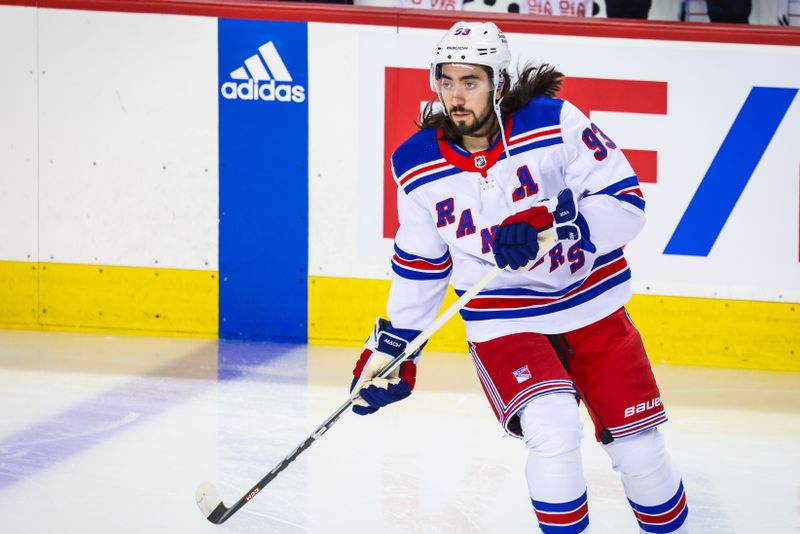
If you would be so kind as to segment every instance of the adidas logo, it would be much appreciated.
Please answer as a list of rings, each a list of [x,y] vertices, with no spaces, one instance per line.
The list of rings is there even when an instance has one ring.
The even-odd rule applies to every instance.
[[[230,78],[237,81],[229,81],[222,84],[221,93],[224,98],[230,100],[257,100],[302,103],[306,100],[305,87],[292,84],[293,79],[272,41],[264,44],[258,48],[258,53],[245,59],[244,64],[230,73]]]

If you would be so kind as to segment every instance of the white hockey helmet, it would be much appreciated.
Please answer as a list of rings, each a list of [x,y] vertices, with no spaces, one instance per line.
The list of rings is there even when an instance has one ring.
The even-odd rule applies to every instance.
[[[462,21],[454,24],[437,45],[435,50],[430,72],[430,82],[432,91],[437,92],[437,79],[440,74],[440,65],[447,63],[458,63],[482,65],[491,69],[493,86],[496,90],[499,85],[501,73],[507,70],[511,60],[511,56],[506,37],[500,29],[492,22],[466,22]]]

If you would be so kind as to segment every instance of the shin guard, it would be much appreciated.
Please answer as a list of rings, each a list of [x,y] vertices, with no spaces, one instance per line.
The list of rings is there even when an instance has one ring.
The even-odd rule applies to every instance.
[[[521,422],[525,443],[529,450],[526,473],[530,496],[541,530],[546,534],[577,534],[585,532],[589,523],[587,496],[580,453],[581,425],[574,395],[558,393],[544,396],[531,400],[522,411]]]
[[[665,451],[663,438],[656,428],[636,435],[617,440],[603,447],[611,458],[614,470],[620,473],[625,492],[642,533],[689,533],[687,524],[688,508],[680,474]]]

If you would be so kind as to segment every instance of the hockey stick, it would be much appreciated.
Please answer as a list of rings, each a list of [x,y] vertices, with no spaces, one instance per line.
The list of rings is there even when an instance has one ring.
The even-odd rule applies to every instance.
[[[352,395],[313,432],[234,504],[229,508],[224,505],[214,484],[210,482],[202,483],[196,490],[196,502],[202,514],[212,523],[219,524],[224,522],[246,504],[302,453],[318,439],[350,408],[357,393]],[[502,270],[496,267],[491,270],[435,319],[431,324],[409,343],[404,351],[379,372],[378,378],[385,378],[394,370],[419,349],[425,342],[476,295],[488,285]],[[539,234],[539,257],[543,256],[555,243],[555,231],[548,230]]]

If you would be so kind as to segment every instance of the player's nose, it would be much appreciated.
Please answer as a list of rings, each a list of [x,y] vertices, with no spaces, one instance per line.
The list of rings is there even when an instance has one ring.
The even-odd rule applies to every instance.
[[[451,103],[454,105],[458,105],[462,106],[465,104],[466,100],[460,92],[456,91],[451,97]]]

